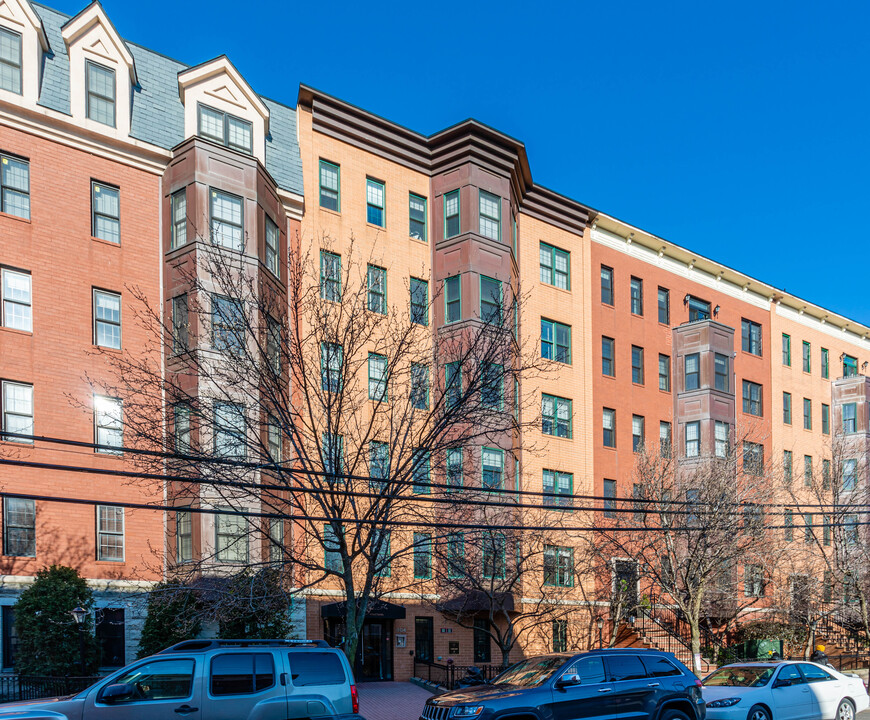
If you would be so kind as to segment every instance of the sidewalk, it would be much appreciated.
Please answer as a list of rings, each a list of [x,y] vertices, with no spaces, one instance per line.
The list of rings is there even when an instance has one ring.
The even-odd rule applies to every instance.
[[[360,714],[367,720],[418,720],[424,704],[427,698],[431,697],[431,693],[409,682],[368,682],[357,685],[360,701]]]

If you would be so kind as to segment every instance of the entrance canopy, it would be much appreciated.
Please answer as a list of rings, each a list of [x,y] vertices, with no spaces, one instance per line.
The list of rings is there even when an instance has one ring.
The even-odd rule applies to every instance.
[[[406,619],[406,609],[402,606],[379,600],[370,602],[367,608],[366,615],[366,619]],[[321,606],[321,618],[345,618],[347,614],[347,601],[344,601]]]

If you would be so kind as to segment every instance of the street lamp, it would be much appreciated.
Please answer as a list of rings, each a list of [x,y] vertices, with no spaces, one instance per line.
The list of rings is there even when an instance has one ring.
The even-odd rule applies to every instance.
[[[78,606],[70,611],[78,628],[80,656],[80,671],[82,676],[86,675],[85,662],[84,622],[89,612],[80,606]]]
[[[597,624],[598,632],[599,648],[603,648],[602,632],[603,624],[603,619],[599,616],[596,623]]]

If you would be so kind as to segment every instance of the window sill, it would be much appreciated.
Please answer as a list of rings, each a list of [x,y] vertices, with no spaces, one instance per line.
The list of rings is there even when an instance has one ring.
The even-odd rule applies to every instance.
[[[632,312],[630,317],[643,319],[645,316],[642,314],[640,314]]]
[[[386,231],[386,227],[384,224],[383,226],[374,224],[367,221],[365,222],[366,226],[380,232],[381,231]]]
[[[95,560],[96,565],[116,566],[128,562],[124,559],[120,560]]]
[[[324,206],[318,205],[319,210],[333,215],[337,217],[341,217],[342,215],[340,210],[333,210]]]
[[[741,354],[746,356],[758,358],[760,359],[763,358],[763,354],[757,354],[749,351],[743,350],[741,348]]]
[[[0,212],[0,218],[4,218],[20,222],[28,225],[32,224],[32,218],[23,218],[19,216],[4,212]]]
[[[120,355],[124,352],[122,348],[116,348],[105,346],[100,346],[95,344],[91,346],[96,350],[102,352],[107,352]]]
[[[12,334],[19,335],[27,337],[33,337],[33,331],[28,331],[22,330],[15,328],[11,328],[3,326],[0,326],[0,331],[5,332]]]
[[[566,437],[545,433],[542,430],[542,435],[546,438],[552,438],[557,440],[566,441],[571,441],[573,437],[569,436]]]
[[[424,246],[428,246],[428,241],[425,239],[416,238],[413,236],[409,236],[409,240],[415,243],[417,243]]]
[[[98,243],[112,247],[120,248],[122,243],[118,242],[109,241],[104,239],[91,236],[91,240]]]

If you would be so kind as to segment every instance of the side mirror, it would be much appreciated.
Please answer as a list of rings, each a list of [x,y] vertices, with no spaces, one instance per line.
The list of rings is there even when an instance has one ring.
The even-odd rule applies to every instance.
[[[100,696],[100,700],[107,704],[129,700],[135,695],[135,685],[123,683],[109,685],[103,690]]]
[[[556,685],[557,688],[561,688],[570,686],[581,685],[581,679],[578,674],[565,674],[557,680]]]
[[[792,679],[778,679],[773,686],[774,689],[782,687],[788,687],[792,685]]]

